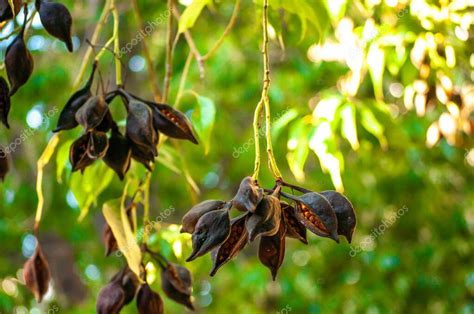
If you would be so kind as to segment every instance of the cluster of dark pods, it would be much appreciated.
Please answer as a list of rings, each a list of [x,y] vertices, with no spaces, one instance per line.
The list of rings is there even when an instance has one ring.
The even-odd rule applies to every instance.
[[[99,293],[96,304],[96,310],[98,314],[118,314],[124,306],[130,303],[135,299],[138,313],[143,314],[160,314],[164,312],[163,301],[159,293],[153,290],[145,280],[140,280],[127,266],[113,276],[105,287],[103,287]],[[165,295],[170,299],[185,306],[191,310],[195,310],[191,300],[192,288],[192,277],[190,271],[179,265],[168,262],[162,257],[150,251],[147,251],[154,257],[159,259],[159,263],[161,270],[160,276],[161,280],[161,287]]]
[[[252,177],[246,177],[242,181],[235,197],[231,201],[208,200],[194,206],[183,218],[181,232],[191,233],[193,250],[187,261],[191,261],[211,251],[213,266],[210,275],[214,275],[220,267],[237,255],[248,243],[260,238],[258,255],[262,264],[269,268],[274,280],[283,261],[285,253],[285,237],[296,238],[307,245],[307,229],[318,236],[331,238],[339,243],[339,235],[344,235],[350,243],[356,224],[356,217],[353,206],[346,197],[335,191],[315,192],[277,180],[274,189],[263,189]],[[231,219],[230,212],[233,208],[244,213],[237,217]],[[283,188],[290,188],[292,193],[283,192]],[[295,189],[299,195],[294,195]]]
[[[10,110],[10,97],[14,95],[28,80],[33,72],[34,64],[33,58],[25,43],[25,30],[27,22],[28,12],[27,4],[24,5],[24,19],[23,24],[19,32],[8,46],[5,53],[5,66],[11,89],[4,78],[0,77],[0,107],[1,120],[8,129],[8,114]],[[40,17],[41,22],[45,29],[49,34],[65,43],[69,51],[73,50],[71,35],[72,18],[67,8],[63,4],[49,2],[42,0],[36,0],[35,5]],[[20,11],[22,4],[20,0],[16,0],[12,1],[14,8],[14,13],[11,7],[8,0],[0,0],[0,23],[11,19]]]
[[[93,95],[91,89],[97,66],[95,62],[89,79],[84,87],[72,95],[61,112],[55,132],[72,129],[79,125],[83,127],[85,133],[71,145],[69,158],[72,166],[72,171],[82,171],[93,163],[96,159],[101,159],[123,179],[130,166],[131,158],[143,164],[147,169],[151,170],[151,165],[158,154],[157,147],[161,133],[176,139],[186,139],[196,144],[198,144],[190,122],[184,114],[168,105],[144,100],[128,92],[121,87],[111,92]],[[127,112],[125,132],[122,134],[108,107],[118,95],[121,99]]]

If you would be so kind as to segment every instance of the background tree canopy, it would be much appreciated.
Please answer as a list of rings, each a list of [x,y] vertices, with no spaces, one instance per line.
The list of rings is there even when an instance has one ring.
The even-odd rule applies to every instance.
[[[174,46],[168,103],[182,110],[193,123],[200,146],[169,140],[161,144],[151,180],[149,210],[152,227],[148,246],[158,249],[168,260],[186,266],[193,274],[193,296],[198,313],[421,313],[474,313],[474,151],[472,134],[474,130],[474,3],[468,0],[437,1],[421,0],[269,0],[269,36],[273,148],[283,176],[314,190],[337,189],[349,197],[357,211],[358,225],[351,244],[308,236],[309,245],[288,239],[285,260],[275,283],[255,255],[259,245],[251,244],[212,278],[208,275],[212,263],[208,255],[188,264],[184,261],[191,251],[190,235],[179,233],[181,218],[194,204],[205,199],[231,199],[243,177],[252,174],[254,159],[253,114],[262,90],[262,0],[179,0],[171,13],[165,1],[116,1],[120,19],[119,33],[123,79],[128,90],[149,100],[163,91],[167,55],[168,16],[173,16],[173,35],[180,34]],[[116,253],[104,258],[104,247],[100,240],[104,222],[102,204],[122,196],[127,181],[131,194],[145,175],[145,168],[135,161],[123,182],[101,162],[96,162],[83,173],[70,171],[69,146],[82,132],[79,128],[60,134],[49,163],[45,166],[42,188],[45,200],[40,239],[52,272],[53,286],[39,305],[23,284],[22,265],[34,252],[36,242],[32,232],[38,198],[36,193],[37,163],[53,133],[60,112],[72,92],[83,59],[104,6],[104,0],[68,1],[61,1],[72,13],[74,53],[68,53],[63,43],[48,36],[36,15],[27,33],[27,44],[35,61],[35,70],[29,82],[13,96],[9,130],[0,128],[0,144],[10,147],[10,170],[0,188],[0,313],[93,313],[98,292],[127,261]],[[109,17],[95,42],[94,54],[101,53],[97,90],[115,85],[114,54],[100,49],[114,32],[113,18]],[[21,11],[14,20],[1,23],[0,46],[4,54],[13,37],[6,37],[24,21]],[[153,288],[160,291],[159,267],[149,262],[146,269]],[[186,309],[164,297],[166,313],[182,313]],[[265,186],[273,185],[273,178],[264,161],[260,180]],[[113,112],[120,127],[125,125],[125,114],[119,110]],[[82,86],[91,67],[90,59],[78,84]],[[123,313],[136,313],[134,303],[124,308]],[[212,49],[222,37],[222,45]]]

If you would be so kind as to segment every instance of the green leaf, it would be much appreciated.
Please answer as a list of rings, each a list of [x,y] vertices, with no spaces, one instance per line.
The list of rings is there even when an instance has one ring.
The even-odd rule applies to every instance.
[[[193,114],[192,118],[194,127],[204,145],[205,154],[208,154],[210,147],[212,130],[214,126],[216,110],[214,102],[209,98],[198,95],[195,95],[197,100],[198,108]]]
[[[370,75],[373,83],[374,93],[377,100],[383,100],[384,95],[383,94],[383,77],[385,65],[385,54],[384,49],[380,48],[378,44],[375,43],[370,46],[367,56],[367,62],[369,70]]]
[[[205,6],[212,2],[212,0],[193,0],[191,4],[186,8],[181,16],[179,21],[179,25],[178,29],[179,33],[182,33],[189,29],[193,27],[197,19]]]
[[[73,142],[73,140],[69,140],[65,142],[60,146],[56,155],[56,175],[57,181],[58,183],[62,183],[62,175],[66,166],[68,163],[69,154],[70,150],[70,147]]]
[[[364,128],[378,139],[383,149],[387,148],[387,140],[384,135],[384,128],[382,124],[378,121],[371,110],[364,107],[361,107],[361,123]]]
[[[272,124],[271,130],[272,132],[272,137],[275,141],[278,138],[285,127],[298,116],[298,112],[296,109],[292,108],[293,109],[285,110]]]
[[[300,120],[293,124],[290,129],[288,142],[287,144],[288,148],[287,159],[290,169],[294,175],[297,181],[301,182],[304,181],[305,176],[304,171],[304,166],[308,157],[309,153],[308,140],[307,135],[309,130],[307,125],[304,120]]]
[[[314,152],[320,160],[321,167],[325,172],[329,172],[333,184],[339,192],[344,191],[341,175],[343,168],[343,155],[338,151],[336,151],[335,140],[336,140],[332,132],[330,122],[326,121],[322,121],[313,129],[310,138],[309,146]]]
[[[340,115],[342,120],[342,124],[341,131],[343,137],[350,143],[353,150],[357,150],[359,147],[359,143],[357,134],[356,117],[355,108],[353,104],[347,103],[342,107],[340,111]]]
[[[76,172],[72,173],[70,187],[78,203],[81,212],[78,220],[81,221],[88,213],[91,206],[96,203],[98,197],[108,186],[111,182],[115,173],[102,162],[97,162],[86,168],[83,174]]]
[[[104,203],[103,208],[103,214],[107,223],[110,227],[115,238],[119,249],[126,259],[129,267],[140,279],[141,277],[141,273],[140,269],[141,261],[141,252],[129,222],[125,208],[123,204],[121,204],[121,199],[117,199]]]
[[[15,11],[16,13],[15,5],[13,1],[14,0],[8,0],[9,5],[12,11],[14,17],[16,17]]]

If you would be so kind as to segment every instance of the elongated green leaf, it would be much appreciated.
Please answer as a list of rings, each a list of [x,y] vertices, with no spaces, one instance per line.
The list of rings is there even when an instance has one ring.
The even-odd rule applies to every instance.
[[[200,140],[204,143],[205,154],[208,154],[210,147],[212,130],[214,126],[216,110],[214,102],[209,98],[198,95],[196,95],[197,102],[198,108],[193,115],[193,125],[198,133]]]
[[[140,269],[141,261],[141,252],[129,222],[126,211],[120,199],[117,199],[104,203],[103,208],[103,214],[107,223],[110,227],[115,238],[119,249],[126,259],[129,267],[140,279],[141,277],[141,273]]]
[[[292,108],[285,111],[281,114],[277,118],[272,124],[271,130],[272,132],[272,138],[276,141],[285,127],[298,116],[298,112],[296,109]]]
[[[383,125],[378,121],[372,112],[372,111],[366,108],[362,107],[361,110],[361,123],[366,130],[373,135],[379,140],[381,146],[385,149],[387,146],[387,139],[385,138]]]
[[[197,19],[206,5],[212,2],[212,0],[193,0],[191,4],[185,9],[179,21],[179,25],[178,29],[179,33],[182,33],[189,29],[193,27]]]
[[[307,158],[309,154],[308,139],[309,127],[304,120],[299,120],[298,122],[293,124],[290,129],[288,142],[287,144],[288,148],[287,159],[290,169],[294,175],[297,181],[301,182],[304,181],[305,176],[304,171],[304,166],[306,162]]]
[[[69,140],[65,142],[60,146],[56,155],[56,175],[57,181],[58,183],[62,183],[62,176],[68,162],[70,147],[73,142],[73,140]]]
[[[356,119],[355,108],[353,104],[347,103],[341,108],[340,113],[342,121],[341,133],[344,138],[347,139],[353,149],[356,150],[359,148],[359,143],[357,133]]]
[[[385,66],[385,54],[384,49],[380,48],[378,44],[375,43],[370,46],[367,57],[367,62],[369,70],[370,75],[373,83],[374,93],[377,100],[382,100],[384,96],[383,93],[383,77]]]

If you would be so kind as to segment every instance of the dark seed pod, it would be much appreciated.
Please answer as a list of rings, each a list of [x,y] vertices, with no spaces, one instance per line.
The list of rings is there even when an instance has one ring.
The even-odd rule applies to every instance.
[[[258,205],[254,213],[250,215],[246,222],[246,228],[249,234],[249,241],[253,241],[257,236],[271,236],[277,233],[279,229],[281,220],[281,208],[280,201],[275,196],[271,195],[265,195],[262,200]]]
[[[126,136],[136,145],[140,147],[144,150],[150,150],[154,156],[158,156],[157,147],[159,137],[157,132],[153,127],[153,114],[151,109],[144,103],[130,97],[128,104],[128,111],[126,131]]]
[[[338,226],[335,212],[328,200],[322,195],[315,192],[309,192],[298,197],[296,196],[291,196],[290,199],[293,199],[296,203],[295,212],[298,219],[309,230],[319,236],[331,238],[337,242],[339,242],[337,230]]]
[[[102,95],[90,97],[77,111],[75,115],[76,120],[79,124],[83,126],[86,132],[90,131],[100,125],[106,115],[108,111],[108,107],[107,103]]]
[[[196,224],[200,217],[207,213],[211,211],[216,210],[223,208],[226,203],[224,201],[216,200],[206,200],[194,206],[183,216],[182,220],[182,224],[181,233],[185,233],[184,232],[192,234],[194,232]]]
[[[188,262],[193,260],[196,258],[205,254],[221,244],[227,239],[230,233],[230,217],[227,209],[217,210],[211,211],[203,215],[198,221],[195,227],[195,230],[192,236],[192,241],[193,251],[186,261]]]
[[[306,227],[301,223],[299,221],[295,213],[295,208],[290,205],[281,201],[282,211],[286,227],[286,236],[300,240],[303,244],[308,244],[307,237]]]
[[[114,278],[108,285],[101,289],[97,298],[96,306],[96,310],[97,314],[119,314],[124,305],[125,297],[125,293],[122,287],[121,282],[121,278]]]
[[[195,144],[199,144],[194,134],[191,123],[185,115],[179,111],[165,104],[156,104],[150,105],[153,110],[153,120],[154,128],[164,134],[172,138],[181,139],[185,139],[190,141]]]
[[[147,283],[141,286],[139,291],[137,295],[137,308],[139,314],[160,314],[164,313],[164,308],[163,301],[158,293],[153,291]]]
[[[253,178],[249,177],[245,177],[241,182],[239,189],[233,200],[233,205],[237,210],[243,211],[254,212],[257,206],[263,198],[263,191],[258,185]]]
[[[36,8],[39,13],[41,22],[44,27],[49,34],[57,38],[62,41],[66,44],[68,50],[71,52],[73,51],[73,46],[72,42],[71,35],[72,18],[70,13],[64,5],[60,3],[54,3],[41,0],[36,0],[35,4]]]
[[[88,153],[90,143],[89,138],[89,134],[85,133],[71,145],[70,150],[69,159],[72,166],[72,171],[83,170],[95,161],[89,157]]]
[[[109,146],[103,160],[109,167],[115,171],[122,181],[127,171],[129,170],[131,161],[131,148],[128,140],[118,131],[112,131],[111,137],[109,139]]]
[[[245,223],[248,215],[247,213],[235,218],[231,220],[231,231],[229,236],[225,242],[213,251],[212,250],[213,267],[210,273],[210,276],[214,276],[219,268],[229,261],[239,253],[245,246],[247,244],[248,234],[245,227]]]
[[[108,256],[113,252],[118,250],[118,245],[116,240],[109,225],[105,222],[103,229],[102,236],[102,240],[105,246],[106,250],[105,252],[105,256]]]
[[[129,142],[131,146],[131,157],[138,162],[142,163],[147,169],[147,170],[151,171],[152,170],[151,165],[154,161],[155,157],[151,151],[143,148],[144,147],[138,146],[134,143],[130,141]]]
[[[95,128],[96,131],[108,133],[107,132],[110,130],[118,130],[118,126],[117,125],[113,119],[112,115],[109,110],[107,112],[104,118],[100,124]]]
[[[23,275],[26,286],[32,291],[37,301],[37,302],[41,302],[44,296],[48,290],[49,284],[51,278],[49,266],[43,254],[40,244],[38,243],[34,254],[28,259],[24,265]]]
[[[3,148],[0,147],[0,180],[3,181],[4,181],[4,179],[9,170],[9,164],[8,157]]]
[[[178,303],[181,304],[194,311],[194,306],[191,300],[192,290],[192,279],[190,271],[186,268],[182,266],[173,263],[169,263],[161,270],[161,282],[162,288],[165,293],[169,298]]]
[[[92,96],[91,89],[94,77],[97,67],[97,63],[94,63],[92,71],[88,80],[84,87],[76,92],[70,97],[65,106],[61,112],[59,117],[57,127],[53,132],[58,132],[63,130],[67,130],[75,128],[78,124],[75,117],[76,113],[80,107],[84,105],[87,100]]]
[[[9,92],[9,88],[8,84],[4,78],[0,76],[0,121],[8,128],[10,128],[8,121],[8,116],[10,109],[11,105]]]
[[[354,209],[350,201],[346,197],[339,193],[335,191],[324,191],[320,192],[330,203],[335,212],[337,219],[337,230],[339,235],[344,235],[350,244],[356,225],[356,217]]]
[[[13,2],[15,14],[13,14],[13,12],[8,0],[1,0],[0,3],[0,23],[1,23],[10,19],[11,19],[18,14],[21,9],[22,5],[21,4],[21,0],[15,0],[11,1]]]
[[[87,154],[91,159],[99,159],[105,156],[109,146],[109,141],[107,136],[106,133],[102,132],[98,132],[92,131],[94,132],[90,132],[89,143],[88,147]]]
[[[25,16],[23,26],[20,32],[6,49],[5,60],[5,65],[9,82],[11,86],[10,96],[14,95],[18,89],[26,83],[30,77],[33,71],[34,63],[32,55],[28,50],[24,41],[24,32],[27,20],[27,8],[25,5]]]
[[[134,299],[136,294],[139,287],[139,282],[138,278],[136,274],[132,272],[128,266],[126,266],[123,270],[123,275],[122,273],[121,280],[122,288],[124,292],[124,305],[128,304]]]
[[[279,269],[283,262],[284,257],[285,253],[285,236],[286,228],[284,224],[281,224],[277,234],[269,237],[267,236],[262,237],[260,241],[259,248],[259,258],[262,264],[269,268],[271,272],[273,280],[275,280]]]

